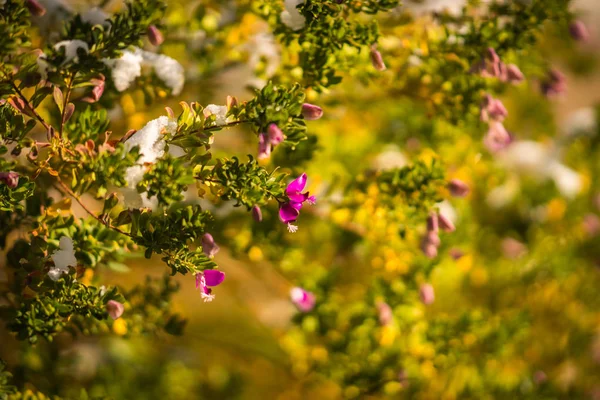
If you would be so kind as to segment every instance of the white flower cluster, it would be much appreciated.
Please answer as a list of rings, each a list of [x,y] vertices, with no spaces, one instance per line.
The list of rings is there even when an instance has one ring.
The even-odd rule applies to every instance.
[[[51,257],[55,267],[50,268],[48,275],[53,281],[57,281],[62,275],[68,273],[69,267],[73,267],[77,266],[77,259],[75,258],[73,242],[71,238],[64,236],[59,240],[59,249],[54,252]]]
[[[72,61],[75,63],[79,63],[79,50],[82,49],[85,53],[89,53],[89,47],[87,43],[81,40],[66,40],[58,42],[54,45],[54,49],[58,50],[64,47],[65,55],[65,59],[62,64],[65,64]],[[42,77],[42,79],[47,79],[47,74],[48,64],[46,59],[46,55],[43,53],[38,56],[36,62],[38,67],[38,71]]]
[[[304,0],[285,0],[284,5],[284,9],[280,16],[282,22],[287,26],[293,30],[296,31],[304,28],[306,22],[304,17],[296,7],[304,2]]]
[[[205,116],[207,117],[214,114],[216,118],[215,122],[217,126],[222,126],[232,121],[232,119],[226,117],[228,110],[227,106],[221,106],[213,104],[208,104],[204,109]]]
[[[141,155],[136,165],[128,168],[125,177],[127,183],[127,187],[121,189],[125,202],[128,207],[135,208],[146,207],[151,208],[155,208],[157,204],[155,199],[149,199],[146,193],[139,194],[136,189],[137,184],[142,180],[145,172],[144,164],[151,164],[156,162],[159,158],[163,156],[166,143],[163,138],[163,133],[175,134],[177,127],[177,122],[165,116],[162,116],[149,122],[141,129],[132,135],[129,139],[124,142],[125,148],[129,151],[138,146]]]
[[[272,34],[263,32],[253,36],[244,46],[244,49],[249,55],[248,63],[250,68],[254,71],[264,59],[265,67],[264,74],[266,78],[271,78],[276,72],[281,62],[280,50],[273,35]],[[248,83],[253,87],[261,88],[265,86],[267,80],[255,78]]]
[[[105,59],[104,63],[112,69],[112,78],[116,88],[120,91],[124,91],[141,75],[143,65],[152,68],[156,74],[171,90],[173,95],[180,94],[184,84],[185,78],[184,68],[175,60],[167,56],[145,51],[136,48],[132,51],[125,51],[120,59]]]

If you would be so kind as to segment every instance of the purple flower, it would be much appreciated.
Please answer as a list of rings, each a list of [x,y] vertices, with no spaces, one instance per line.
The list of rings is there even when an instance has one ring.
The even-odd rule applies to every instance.
[[[270,143],[267,135],[263,133],[262,132],[259,136],[258,155],[258,159],[266,159],[270,157],[271,151],[271,145]]]
[[[302,106],[302,113],[305,119],[308,120],[315,120],[320,119],[323,115],[323,111],[321,107],[308,103],[304,103]]]
[[[282,131],[281,130],[276,124],[272,123],[268,125],[267,131],[270,143],[274,146],[278,145],[279,144],[284,140],[284,136]]]
[[[261,222],[262,220],[262,212],[259,206],[258,205],[254,205],[256,206],[253,206],[251,211],[253,217],[256,222]]]
[[[200,289],[201,295],[205,302],[211,302],[215,297],[210,287],[214,287],[217,286],[223,282],[225,278],[225,274],[224,272],[212,269],[211,269],[195,274],[196,282],[196,289]]]
[[[29,11],[33,16],[42,16],[46,14],[46,9],[36,0],[26,0],[25,4]]]
[[[290,294],[291,301],[297,306],[299,310],[303,312],[308,312],[310,311],[315,307],[316,299],[313,293],[307,291],[299,287],[295,287],[291,289]]]
[[[452,196],[457,197],[462,197],[466,196],[469,192],[470,190],[468,185],[462,181],[458,179],[451,179],[448,184],[448,188]]]
[[[377,50],[375,45],[374,44],[371,48],[370,52],[370,56],[373,67],[378,71],[384,71],[386,70],[386,66],[382,58],[382,57],[381,53]]]
[[[121,317],[124,311],[124,305],[121,303],[114,300],[109,300],[106,305],[106,309],[110,317],[114,320],[115,320]]]
[[[586,26],[582,21],[577,20],[573,21],[569,27],[569,31],[571,35],[576,41],[585,42],[589,40],[590,36],[589,32]]]
[[[0,172],[0,182],[6,184],[9,188],[13,189],[17,187],[18,186],[19,178],[19,174],[13,171],[9,171],[11,172]]]
[[[487,122],[491,120],[502,122],[507,116],[508,112],[501,101],[498,99],[494,99],[491,95],[486,95],[482,104],[480,114],[482,121]]]
[[[386,326],[391,324],[393,320],[393,310],[387,303],[380,301],[375,304],[377,305],[376,306],[378,311],[379,321],[382,326]]]
[[[214,256],[220,249],[220,247],[215,243],[214,239],[210,233],[205,233],[202,237],[201,241],[203,252],[210,258],[214,257]]]
[[[162,34],[158,28],[154,25],[150,25],[148,28],[147,32],[148,38],[151,44],[155,46],[159,46],[164,40],[164,38]]]
[[[421,302],[426,305],[430,305],[434,302],[435,298],[434,288],[430,284],[426,283],[421,285],[419,290],[419,294]]]
[[[291,182],[286,189],[286,194],[289,200],[287,202],[280,204],[279,214],[280,220],[288,225],[288,231],[293,233],[297,231],[298,227],[290,223],[295,222],[299,215],[300,210],[302,207],[304,202],[308,202],[310,204],[314,204],[316,200],[314,196],[310,196],[308,192],[301,193],[306,188],[307,180],[307,176],[305,172],[303,174]]]

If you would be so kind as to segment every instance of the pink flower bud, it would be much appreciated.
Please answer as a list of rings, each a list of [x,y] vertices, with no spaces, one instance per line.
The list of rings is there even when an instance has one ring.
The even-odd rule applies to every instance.
[[[426,305],[429,305],[433,303],[435,299],[435,296],[434,289],[430,284],[426,283],[421,285],[419,290],[419,294],[421,302]]]
[[[427,219],[427,230],[430,232],[438,232],[439,225],[438,222],[438,215],[434,213],[431,213]]]
[[[495,121],[490,121],[489,128],[488,132],[484,138],[484,144],[490,152],[497,152],[507,147],[513,140],[511,136],[505,128],[501,122]]]
[[[585,42],[589,40],[590,36],[589,32],[586,26],[582,21],[577,20],[573,21],[569,27],[569,31],[571,35],[576,41]]]
[[[378,71],[384,71],[386,70],[386,66],[382,58],[382,57],[381,53],[377,50],[376,51],[376,46],[372,46],[370,52],[370,56],[373,67]]]
[[[269,140],[266,134],[262,133],[260,135],[259,133],[258,155],[258,159],[267,159],[270,157],[271,151],[271,145]]]
[[[281,130],[276,124],[272,123],[268,125],[267,131],[269,138],[270,143],[274,146],[278,145],[279,144],[284,140],[284,136],[282,131]]]
[[[468,185],[462,181],[458,179],[451,179],[448,184],[448,188],[452,196],[457,197],[463,197],[467,195],[469,193],[470,189]]]
[[[15,172],[11,171],[9,172],[0,172],[0,182],[6,184],[9,188],[13,189],[17,187],[18,186],[19,178],[19,174]]]
[[[501,101],[498,99],[494,99],[491,95],[486,95],[483,102],[480,113],[482,121],[486,122],[490,120],[502,121],[508,116],[508,112]]]
[[[452,248],[454,249],[450,249],[449,254],[454,260],[457,260],[463,257],[464,256],[464,252],[457,248]]]
[[[376,306],[378,311],[379,321],[382,326],[386,326],[392,323],[393,319],[393,311],[392,309],[387,303],[383,302],[377,302]]]
[[[421,243],[421,249],[426,257],[430,259],[434,259],[437,255],[438,253],[437,246],[424,239]]]
[[[320,119],[323,115],[323,111],[321,107],[312,104],[306,103],[305,102],[302,106],[302,113],[305,119],[308,120],[315,120]]]
[[[33,16],[42,16],[46,14],[46,9],[36,0],[26,0],[25,4],[29,11]]]
[[[440,228],[446,232],[454,232],[456,228],[452,222],[452,221],[442,214],[438,215],[439,224]]]
[[[297,306],[300,311],[305,312],[309,312],[314,308],[316,301],[314,294],[303,289],[299,287],[295,287],[291,289],[290,294],[291,301]]]
[[[518,83],[522,82],[525,78],[523,74],[517,65],[511,64],[507,66],[506,73],[508,82],[513,83]]]
[[[433,231],[429,231],[425,236],[424,240],[428,242],[430,244],[435,246],[436,248],[440,246],[441,242],[438,233]]]
[[[158,46],[163,43],[164,39],[164,38],[160,30],[154,25],[150,25],[147,30],[147,32],[148,38],[151,44],[155,46]]]
[[[214,256],[220,249],[220,248],[215,242],[211,234],[209,233],[205,233],[202,237],[201,241],[203,252],[210,258],[214,257]]]
[[[489,61],[496,64],[500,62],[500,58],[494,48],[489,47],[488,49],[487,47],[485,58]]]
[[[124,311],[124,305],[121,303],[114,300],[109,300],[106,305],[106,309],[110,317],[114,320],[115,320],[121,317]]]
[[[547,97],[554,97],[563,94],[567,91],[567,84],[565,75],[561,72],[556,69],[552,69],[549,73],[548,76],[544,82],[542,82],[541,87],[543,94]]]
[[[256,222],[261,222],[262,220],[262,213],[261,209],[258,205],[254,205],[251,210],[252,214],[253,217]]]

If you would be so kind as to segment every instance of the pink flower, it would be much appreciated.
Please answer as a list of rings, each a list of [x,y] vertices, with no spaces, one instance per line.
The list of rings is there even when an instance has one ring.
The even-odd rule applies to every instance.
[[[484,145],[492,152],[497,152],[505,148],[512,142],[512,138],[501,122],[493,121],[489,124],[489,128],[488,132],[484,138]]]
[[[434,302],[435,298],[434,288],[430,284],[426,283],[421,285],[419,290],[419,294],[421,302],[426,305],[430,305]]]
[[[13,189],[17,187],[18,186],[19,178],[19,174],[13,171],[8,171],[10,172],[0,172],[0,182],[6,184],[9,188]]]
[[[305,119],[308,120],[315,120],[320,119],[323,115],[323,111],[321,107],[308,103],[304,103],[302,106],[302,113]]]
[[[301,193],[306,188],[307,180],[307,176],[305,172],[301,176],[291,182],[286,189],[286,194],[289,200],[286,202],[280,204],[279,214],[280,220],[288,225],[288,231],[293,233],[297,231],[298,227],[290,223],[295,222],[299,215],[300,210],[302,207],[304,202],[308,202],[310,204],[314,204],[316,200],[315,196],[310,196],[308,192]]]
[[[121,317],[124,311],[124,305],[121,303],[114,300],[109,300],[106,305],[106,309],[110,317],[114,320],[115,320]]]
[[[104,91],[105,87],[105,79],[104,75],[100,74],[98,78],[93,78],[89,81],[94,85],[92,91],[91,96],[86,96],[81,100],[89,103],[93,103],[98,101],[101,97]]]
[[[274,145],[275,146],[279,144],[284,140],[284,136],[282,131],[281,130],[276,124],[272,123],[268,125],[267,131],[268,135],[270,144]]]
[[[299,287],[295,287],[291,289],[290,294],[291,301],[297,306],[299,310],[303,312],[308,312],[310,311],[315,307],[316,299],[313,293],[307,291]]]
[[[378,311],[379,321],[382,326],[386,326],[391,324],[393,320],[393,312],[392,308],[386,303],[381,301],[376,303],[376,306]]]
[[[262,132],[259,136],[258,155],[258,159],[266,159],[270,157],[271,151],[271,145],[270,143],[267,135],[263,133]]]
[[[487,122],[491,120],[502,122],[508,115],[508,111],[507,110],[499,99],[494,99],[491,95],[486,95],[482,104],[480,114],[482,121]]]
[[[209,258],[213,258],[216,253],[220,250],[220,247],[215,243],[214,239],[210,233],[205,233],[202,237],[201,242],[203,251]]]
[[[212,292],[212,289],[209,287],[214,287],[219,285],[223,282],[225,278],[225,274],[224,272],[212,269],[211,269],[195,274],[196,282],[196,289],[200,289],[201,295],[205,302],[209,302],[214,300],[215,296]]]
[[[506,68],[506,80],[511,83],[518,83],[522,82],[525,78],[523,74],[517,65],[511,64]]]
[[[36,0],[25,0],[25,4],[29,11],[33,16],[42,16],[46,14],[46,9]]]
[[[440,228],[444,231],[447,232],[454,232],[456,229],[452,221],[442,214],[438,214],[439,224]]]
[[[462,181],[458,179],[451,179],[448,184],[448,188],[452,196],[457,197],[462,197],[466,196],[469,192],[470,190],[468,185]]]
[[[567,89],[567,84],[565,75],[557,69],[550,70],[546,79],[541,85],[542,93],[547,97],[555,97],[565,93]]]

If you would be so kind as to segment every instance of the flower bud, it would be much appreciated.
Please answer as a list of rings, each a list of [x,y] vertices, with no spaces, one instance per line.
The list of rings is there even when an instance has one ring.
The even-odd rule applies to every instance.
[[[504,126],[501,122],[495,121],[490,121],[488,132],[484,138],[484,145],[492,152],[497,152],[507,147],[511,143],[513,139]]]
[[[25,4],[29,11],[33,16],[42,16],[46,14],[46,9],[36,0],[26,0]]]
[[[421,249],[426,257],[430,259],[432,259],[436,257],[438,253],[437,246],[434,245],[424,238],[421,243]]]
[[[441,242],[437,231],[429,231],[425,236],[424,240],[430,244],[435,246],[436,248],[440,246]]]
[[[154,25],[150,25],[147,30],[147,32],[148,38],[151,44],[155,46],[158,46],[163,43],[164,39],[163,35],[162,34],[158,28]]]
[[[376,305],[378,312],[379,321],[382,326],[386,326],[392,323],[393,319],[393,312],[392,308],[386,303],[381,301],[376,303]]]
[[[376,51],[376,46],[372,46],[370,52],[370,56],[373,67],[378,71],[384,71],[386,70],[386,66],[382,58],[382,57],[381,53],[377,50]]]
[[[483,102],[480,113],[482,121],[486,122],[490,120],[502,121],[508,116],[508,112],[501,101],[498,99],[494,99],[491,95],[486,95]]]
[[[215,242],[211,234],[209,233],[205,233],[202,237],[201,241],[203,252],[210,258],[214,257],[214,256],[220,249],[220,248]]]
[[[11,171],[9,172],[0,172],[0,182],[6,184],[9,188],[13,189],[17,187],[18,186],[19,178],[19,174],[15,172]]]
[[[451,179],[448,184],[448,188],[452,196],[457,197],[462,197],[466,196],[469,192],[470,190],[468,185],[462,181],[458,179]]]
[[[262,220],[262,213],[261,209],[258,205],[254,205],[251,210],[252,214],[253,217],[256,222],[261,222]]]
[[[463,251],[457,248],[452,248],[451,250],[450,248],[449,255],[455,260],[457,260],[463,257],[464,255]]]
[[[290,294],[291,301],[297,306],[300,311],[305,312],[309,312],[314,308],[316,301],[314,294],[303,289],[299,287],[295,287],[291,289]]]
[[[124,305],[121,303],[114,300],[109,300],[106,305],[106,309],[110,317],[114,320],[115,320],[121,317],[124,311]]]
[[[493,48],[490,47],[486,49],[486,59],[495,64],[499,63],[500,62],[500,58],[497,53]]]
[[[442,214],[441,213],[438,215],[439,225],[440,227],[443,231],[448,232],[454,232],[456,228],[452,221]]]
[[[507,68],[506,73],[508,82],[513,83],[518,83],[522,82],[525,78],[523,74],[517,65],[511,64],[507,66]]]
[[[272,123],[268,125],[267,131],[269,138],[270,143],[274,146],[278,145],[279,144],[284,140],[284,136],[282,131],[281,130],[276,124]]]
[[[566,92],[567,88],[567,84],[565,75],[561,72],[556,69],[552,69],[549,73],[547,79],[542,83],[541,88],[544,95],[548,97],[552,97],[560,95]]]
[[[505,257],[511,259],[516,259],[524,255],[528,251],[525,245],[517,240],[512,238],[506,238],[501,242],[502,251]]]
[[[302,106],[302,113],[305,119],[308,120],[315,120],[320,119],[323,115],[323,111],[321,107],[308,103],[304,103]]]
[[[569,27],[569,31],[573,39],[577,41],[583,42],[587,42],[589,40],[590,36],[589,32],[586,26],[582,21],[576,20],[571,23]]]
[[[426,283],[421,285],[419,290],[419,294],[421,302],[426,305],[429,305],[433,303],[435,299],[435,296],[434,289],[430,284]]]
[[[271,151],[271,147],[270,142],[266,134],[262,133],[260,135],[259,133],[258,155],[258,159],[268,159],[270,156]]]
[[[427,230],[430,232],[438,232],[438,227],[439,227],[437,214],[433,213],[432,212],[427,219]]]

